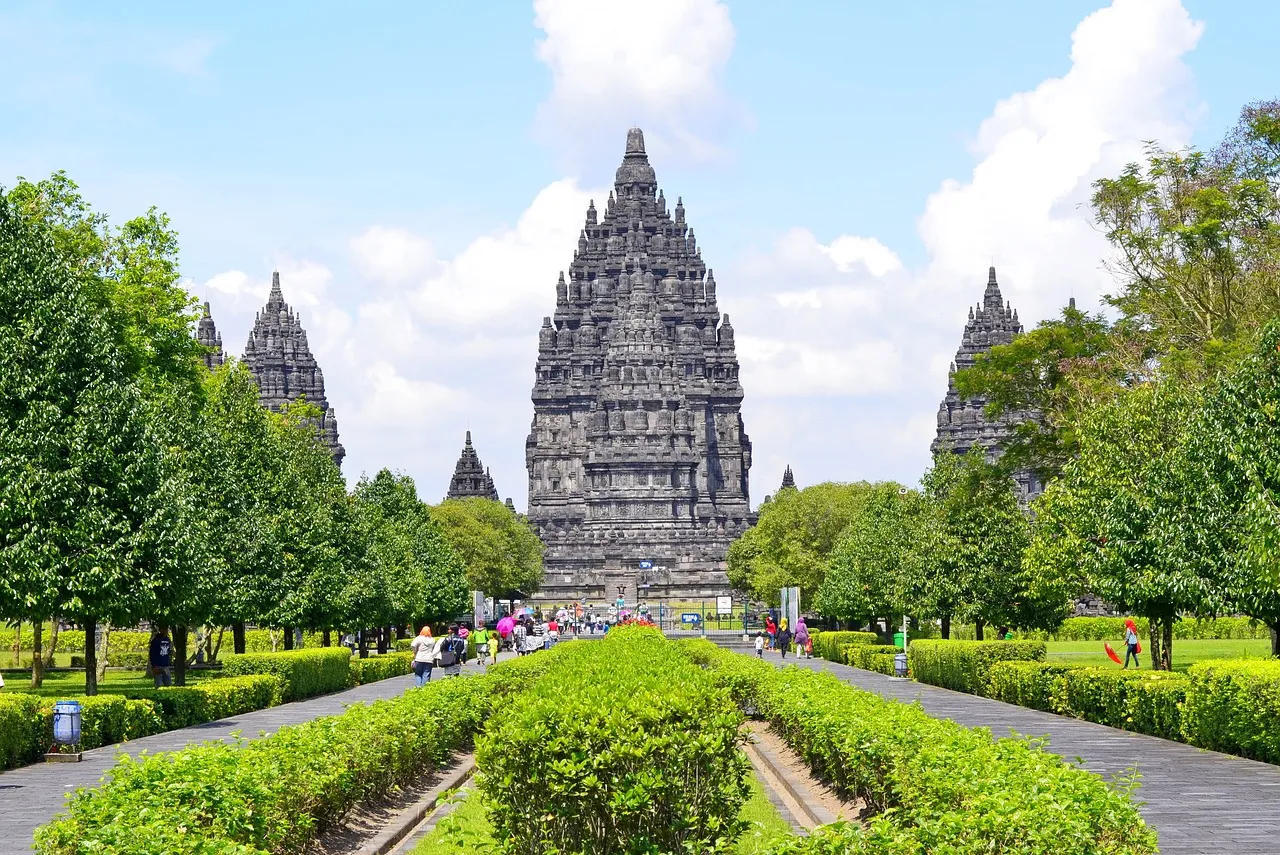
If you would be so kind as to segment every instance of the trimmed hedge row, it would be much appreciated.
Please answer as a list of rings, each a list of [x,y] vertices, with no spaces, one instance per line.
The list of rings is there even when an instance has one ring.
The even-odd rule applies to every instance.
[[[553,649],[568,651],[554,658],[541,653],[526,659],[550,658],[549,667],[519,695],[519,700],[500,709],[477,742],[478,789],[485,796],[497,840],[510,841],[504,852],[580,855],[609,852],[628,853],[722,852],[745,828],[739,813],[748,796],[749,763],[739,748],[742,714],[711,674],[694,665],[654,629],[620,627],[598,642],[570,642]]]
[[[1054,704],[1055,711],[1104,725],[1173,740],[1181,739],[1181,710],[1189,683],[1185,676],[1164,672],[1092,668],[1069,669],[1055,692]]]
[[[1173,633],[1175,639],[1259,639],[1271,637],[1267,626],[1253,619],[1244,617],[1222,617],[1211,619],[1198,619],[1186,618],[1174,622]],[[1060,641],[1115,640],[1124,638],[1126,617],[1076,617],[1066,619],[1059,628],[1051,632],[1020,632],[1020,637]],[[1133,618],[1140,636],[1145,638],[1148,634],[1149,626],[1147,618]]]
[[[489,675],[438,682],[371,705],[355,704],[341,715],[318,719],[255,741],[232,744],[213,742],[176,752],[120,760],[100,788],[78,791],[59,818],[36,831],[36,849],[46,855],[86,855],[107,851],[123,855],[215,855],[299,852],[358,803],[419,779],[423,773],[444,763],[452,751],[465,745],[485,720],[497,680]]]
[[[843,647],[854,644],[866,644],[875,645],[880,643],[880,638],[875,632],[851,631],[820,631],[822,632],[810,632],[813,644],[813,653],[820,658],[839,663],[844,663]]]
[[[972,694],[985,694],[987,686],[987,674],[993,663],[1005,660],[1044,661],[1046,654],[1045,643],[1037,641],[963,641],[917,640],[910,642],[908,652],[910,673],[917,681]]]
[[[1192,666],[1188,672],[1189,685],[1182,716],[1184,734],[1190,743],[1203,748],[1227,752],[1271,763],[1280,763],[1280,660],[1245,659],[1205,661]]]
[[[894,675],[894,662],[896,654],[900,652],[900,648],[893,645],[867,644],[857,644],[844,646],[845,663],[851,666],[889,675]]]
[[[358,686],[412,673],[413,653],[394,652],[386,654],[370,656],[364,659],[353,657],[349,660],[350,686]]]
[[[289,702],[304,699],[341,690],[349,686],[351,679],[351,653],[345,646],[255,654],[232,654],[224,657],[223,674],[230,677],[254,674],[273,674],[283,681],[283,700]]]
[[[1007,660],[993,663],[987,673],[987,697],[1004,702],[1047,712],[1057,712],[1055,701],[1066,673],[1079,667],[1048,662]]]
[[[849,799],[864,799],[873,816],[865,829],[847,823],[830,826],[803,840],[782,841],[770,849],[771,853],[867,855],[943,852],[956,854],[1018,852],[1040,855],[1147,855],[1156,851],[1156,838],[1129,798],[1133,785],[1114,785],[1022,739],[993,739],[989,729],[969,729],[950,721],[931,718],[918,707],[884,699],[844,683],[832,675],[798,668],[779,668],[692,639],[683,645],[693,659],[709,666],[743,700],[749,701],[822,780]]]
[[[12,768],[34,762],[41,756],[45,722],[42,706],[47,699],[37,696],[13,693],[0,694],[0,769]]]
[[[252,674],[241,676],[216,678],[202,681],[186,687],[168,687],[150,690],[133,690],[125,693],[126,698],[151,701],[157,708],[163,723],[163,730],[171,730],[210,722],[278,705],[283,701],[284,682],[280,677],[270,674]]]

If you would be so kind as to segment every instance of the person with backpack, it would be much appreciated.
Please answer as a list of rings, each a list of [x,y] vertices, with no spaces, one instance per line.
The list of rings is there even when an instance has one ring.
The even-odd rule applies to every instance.
[[[154,681],[154,688],[168,687],[172,685],[172,654],[173,646],[166,630],[162,628],[154,632],[150,641],[149,652],[149,664]]]
[[[451,624],[448,629],[447,635],[441,638],[436,647],[434,659],[435,665],[446,676],[460,676],[462,653],[464,642],[457,634],[458,628],[456,624]]]

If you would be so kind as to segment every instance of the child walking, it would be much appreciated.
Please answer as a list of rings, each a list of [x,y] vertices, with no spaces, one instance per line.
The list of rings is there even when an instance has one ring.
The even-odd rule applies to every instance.
[[[755,641],[755,649],[758,657],[762,658],[765,645],[764,633],[758,632]]]

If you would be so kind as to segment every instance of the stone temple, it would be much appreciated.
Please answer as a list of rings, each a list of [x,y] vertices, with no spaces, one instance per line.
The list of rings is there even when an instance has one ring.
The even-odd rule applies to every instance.
[[[987,403],[985,397],[960,398],[955,385],[955,371],[973,366],[977,356],[997,345],[1010,343],[1023,329],[1017,314],[1002,297],[997,280],[995,268],[991,266],[982,302],[970,310],[960,346],[949,372],[947,393],[939,407],[937,434],[931,445],[932,454],[947,448],[958,454],[965,454],[975,445],[985,447],[992,458],[998,456],[1001,445],[1026,417],[1016,414],[1006,414],[996,421],[987,419],[983,411]],[[1031,472],[1018,472],[1015,477],[1024,501],[1038,495],[1044,488]]]
[[[221,337],[212,318],[209,303],[205,302],[203,306],[203,314],[197,325],[197,341],[207,349],[203,357],[206,367],[213,370],[223,365],[225,360]]]
[[[703,261],[680,199],[671,212],[648,160],[641,129],[628,131],[624,157],[603,213],[591,203],[568,274],[557,282],[555,314],[542,320],[533,393],[534,417],[526,448],[529,489],[528,515],[546,546],[544,583],[538,599],[546,602],[691,599],[730,593],[724,565],[728,545],[754,522],[747,488],[752,449],[739,411],[743,396],[731,324],[717,309],[715,279]]]
[[[346,452],[339,440],[336,416],[326,397],[323,374],[310,350],[306,334],[298,317],[283,299],[278,272],[274,272],[267,304],[257,315],[243,354],[243,360],[255,378],[261,402],[274,411],[282,411],[286,405],[303,397],[322,411],[317,426],[322,442],[330,449],[336,464],[340,465]]]
[[[499,495],[489,471],[483,466],[472,443],[471,431],[467,430],[464,445],[458,461],[445,498],[453,499],[477,497],[500,501]]]

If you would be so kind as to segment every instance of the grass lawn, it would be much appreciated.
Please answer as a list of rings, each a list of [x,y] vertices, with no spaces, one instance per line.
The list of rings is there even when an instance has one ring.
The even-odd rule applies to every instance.
[[[62,671],[46,673],[42,688],[30,689],[30,676],[21,672],[9,672],[5,674],[6,692],[14,692],[52,697],[69,697],[84,695],[84,671]],[[110,694],[155,687],[153,678],[144,675],[141,670],[108,670],[103,681],[98,686],[99,694]],[[220,675],[221,671],[189,671],[187,673],[187,685],[191,685],[200,680],[214,678]]]
[[[1183,671],[1196,662],[1211,659],[1251,658],[1270,657],[1270,639],[1237,639],[1221,640],[1175,639],[1173,643],[1173,666],[1175,671]],[[1102,641],[1050,641],[1046,643],[1048,661],[1118,668],[1106,655]],[[1149,641],[1143,640],[1142,668],[1150,668],[1150,657],[1147,648]],[[1123,643],[1117,640],[1110,643],[1123,660],[1124,654]]]
[[[493,845],[492,828],[484,809],[482,800],[471,791],[463,790],[455,797],[460,799],[458,806],[422,839],[412,855],[481,855],[490,851]],[[750,823],[750,827],[739,840],[734,855],[767,855],[769,849],[767,843],[777,835],[791,833],[790,827],[769,801],[762,785],[754,774],[749,777],[750,795],[741,812],[741,817]]]

